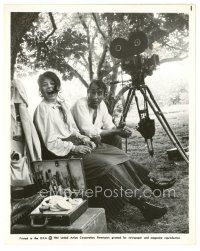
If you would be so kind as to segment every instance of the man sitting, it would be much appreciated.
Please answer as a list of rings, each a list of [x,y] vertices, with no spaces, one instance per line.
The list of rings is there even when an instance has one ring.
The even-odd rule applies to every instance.
[[[76,123],[81,133],[85,134],[89,137],[96,143],[100,143],[100,142],[112,145],[121,149],[122,149],[122,141],[121,137],[123,138],[127,138],[131,135],[131,131],[124,125],[119,125],[121,126],[116,127],[112,121],[112,118],[108,111],[106,105],[103,100],[104,99],[107,87],[101,80],[93,80],[88,89],[88,93],[87,97],[79,99],[72,108],[72,113],[74,117]]]

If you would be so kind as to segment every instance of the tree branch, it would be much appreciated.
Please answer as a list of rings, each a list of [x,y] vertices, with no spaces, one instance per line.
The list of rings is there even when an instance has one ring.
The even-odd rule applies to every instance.
[[[123,87],[118,93],[115,98],[115,106],[116,104],[120,99],[122,95],[124,95],[125,92],[130,89],[130,86],[127,86],[127,85]]]
[[[170,62],[181,61],[189,57],[187,56],[180,58],[176,57],[172,58],[168,58],[160,60],[160,64],[166,63]]]
[[[88,62],[84,56],[85,55],[81,55],[81,57],[85,63],[86,67],[89,68]]]
[[[112,59],[114,66],[113,64],[113,68],[112,66],[108,72],[107,70],[107,75],[114,70],[115,70],[115,66],[116,67],[118,68],[120,64],[120,61],[116,61],[113,57]]]
[[[53,30],[45,37],[43,41],[39,42],[36,41],[37,47],[38,49],[37,54],[37,58],[39,58],[41,54],[42,48],[46,48],[46,52],[44,56],[46,57],[48,52],[49,52],[49,48],[46,43],[46,42],[50,36],[52,36],[55,31],[56,31],[57,27],[55,23],[54,17],[53,16],[51,12],[49,12],[49,16],[53,27]]]
[[[107,41],[107,37],[103,31],[102,30],[100,26],[96,16],[95,13],[92,13],[92,15],[94,19],[95,23],[97,27],[97,29],[100,33],[105,41],[103,51],[98,65],[97,70],[97,76],[98,78],[102,78],[104,76],[100,76],[102,75],[101,73],[101,69],[105,60],[107,51],[108,50]]]
[[[110,95],[108,102],[108,109],[110,114],[113,114],[114,108],[117,103],[121,98],[126,91],[129,90],[130,87],[128,86],[124,86],[119,92],[117,96],[114,98],[114,97]]]
[[[66,62],[66,67],[69,71],[73,72],[73,73],[82,83],[87,89],[89,86],[88,84],[78,71],[75,69],[70,65]]]
[[[112,82],[113,82],[117,80],[118,69],[119,65],[114,65],[112,68],[113,73],[112,76],[112,80],[111,78]],[[115,93],[116,91],[117,85],[111,85],[110,88],[110,95],[114,97],[115,97]]]
[[[44,44],[52,34],[56,31],[57,27],[55,23],[54,17],[53,16],[51,12],[49,12],[49,16],[52,24],[53,29],[51,33],[47,35],[43,42]]]
[[[101,69],[105,60],[106,55],[108,48],[108,47],[105,43],[104,47],[103,52],[100,59],[97,70],[97,77],[100,78],[101,78]]]
[[[87,36],[87,42],[89,50],[88,60],[89,66],[89,72],[90,82],[93,78],[94,72],[93,73],[92,62],[92,50],[91,46],[90,39],[89,29],[84,20],[82,15],[78,13],[79,20],[80,20],[82,25],[86,32]]]
[[[80,58],[83,60],[79,60],[78,63],[80,64],[85,68],[89,67],[88,66],[88,62],[83,59],[83,57]]]
[[[113,28],[112,29],[113,22],[107,19],[108,29],[108,36],[110,40],[112,38]]]
[[[94,46],[94,41],[97,36],[98,30],[99,29],[96,29],[93,37],[91,43],[92,46]]]
[[[96,25],[98,29],[98,30],[104,39],[105,41],[107,38],[107,37],[103,31],[102,31],[100,27],[96,16],[95,13],[92,13],[92,15],[94,19]]]
[[[179,50],[180,51],[181,50],[183,52],[188,52],[188,50],[181,48],[176,47],[168,44],[165,42],[164,41],[163,45],[175,50]]]

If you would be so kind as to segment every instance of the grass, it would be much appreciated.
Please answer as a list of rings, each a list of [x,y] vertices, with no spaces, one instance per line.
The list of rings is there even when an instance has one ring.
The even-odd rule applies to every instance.
[[[166,151],[174,147],[157,120],[156,121],[156,133],[153,141],[155,153],[153,158],[149,157],[144,140],[136,130],[128,141],[128,153],[132,158],[146,166],[154,177],[167,178],[176,177],[177,181],[174,186],[175,196],[171,196],[167,198],[158,198],[157,203],[168,206],[168,213],[160,219],[149,222],[145,221],[139,210],[128,203],[118,214],[115,219],[108,219],[108,232],[113,233],[189,233],[188,210],[188,165],[183,161],[178,161],[176,162],[168,160]],[[187,108],[181,109],[178,107],[172,107],[165,110],[165,115],[171,127],[184,147],[188,145],[189,141],[181,137],[189,135],[188,128],[188,123],[189,121]],[[137,125],[135,124],[128,124],[133,128]]]

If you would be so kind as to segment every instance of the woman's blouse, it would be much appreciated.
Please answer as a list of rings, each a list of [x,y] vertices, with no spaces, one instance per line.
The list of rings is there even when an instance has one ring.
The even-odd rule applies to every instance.
[[[51,103],[44,100],[38,105],[35,111],[34,116],[34,123],[38,132],[42,138],[43,141],[47,149],[53,153],[58,156],[66,156],[72,149],[73,151],[75,147],[73,143],[68,141],[62,141],[74,134],[78,138],[83,138],[84,136],[80,134],[76,126],[70,111],[64,103],[62,105],[58,103]]]

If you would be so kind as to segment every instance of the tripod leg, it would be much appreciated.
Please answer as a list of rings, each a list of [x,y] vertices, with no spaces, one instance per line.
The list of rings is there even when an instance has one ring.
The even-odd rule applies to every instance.
[[[125,142],[125,151],[127,154],[128,146],[128,141],[126,137]]]
[[[150,97],[154,103],[156,107],[157,108],[160,115],[167,126],[170,132],[173,136],[179,146],[183,151],[186,157],[188,158],[180,142],[171,128],[167,120],[161,110],[154,98],[153,95],[148,87],[149,86],[146,86],[146,90],[147,90]]]
[[[124,106],[122,115],[120,119],[120,124],[126,121],[126,119],[131,103],[135,94],[135,88],[131,88],[128,93],[127,98],[125,102],[125,106]],[[126,138],[125,140],[125,150],[127,154],[128,143]]]
[[[122,115],[120,121],[120,123],[125,122],[130,106],[132,101],[135,94],[135,90],[136,89],[133,88],[129,89],[129,90],[126,101],[125,102],[125,106],[124,106]]]
[[[152,140],[153,139],[146,139],[147,147],[148,147],[148,151],[150,156],[153,157],[154,153],[153,145]]]
[[[185,152],[181,144],[177,138],[175,134],[171,128],[161,110],[155,100],[151,92],[147,86],[145,86],[145,88],[147,91],[150,97],[150,99],[147,95],[144,89],[143,90],[144,86],[140,87],[139,88],[139,89],[144,97],[145,98],[152,109],[154,113],[158,119],[163,128],[171,140],[172,142],[178,150],[186,162],[187,163],[189,163],[188,157]],[[155,108],[156,106],[157,110]]]

